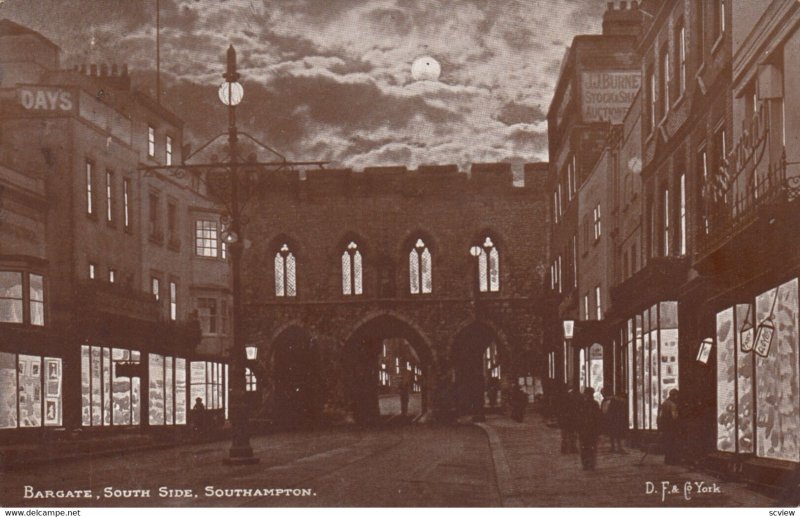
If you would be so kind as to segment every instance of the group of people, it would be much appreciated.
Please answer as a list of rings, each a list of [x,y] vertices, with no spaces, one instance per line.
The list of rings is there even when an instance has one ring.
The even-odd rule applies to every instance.
[[[571,389],[564,392],[559,403],[559,425],[561,429],[561,454],[567,454],[579,452],[583,469],[590,470],[595,468],[599,437],[604,434],[610,439],[610,451],[625,454],[622,443],[628,428],[627,405],[624,397],[615,396],[608,387],[601,390],[603,398],[600,404],[595,399],[595,390],[588,386],[581,394]],[[678,390],[670,390],[669,396],[660,406],[658,416],[658,425],[664,450],[666,464],[677,464],[679,460],[680,438],[678,399]]]

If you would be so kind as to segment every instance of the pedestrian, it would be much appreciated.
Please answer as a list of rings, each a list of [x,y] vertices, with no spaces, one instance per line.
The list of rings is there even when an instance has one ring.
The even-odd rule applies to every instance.
[[[580,428],[578,432],[580,447],[581,462],[584,470],[593,470],[596,464],[597,444],[602,424],[602,415],[600,407],[594,397],[594,389],[588,386],[584,391],[580,406],[579,416]]]
[[[205,430],[206,423],[205,414],[205,406],[201,397],[197,397],[195,400],[195,404],[192,409],[192,427],[195,432],[201,432]]]
[[[524,419],[525,407],[528,401],[526,393],[521,389],[519,385],[515,382],[512,386],[510,398],[511,412],[511,417],[516,421],[521,423]]]
[[[614,452],[625,453],[622,444],[622,439],[627,429],[627,424],[626,420],[627,416],[624,402],[621,398],[614,396],[610,388],[604,387],[601,391],[603,398],[601,405],[603,424],[603,431],[609,438],[611,447],[609,451]]]
[[[660,405],[657,420],[657,424],[660,431],[665,455],[664,462],[669,465],[676,465],[679,461],[680,434],[678,402],[679,394],[677,389],[670,390],[668,398]]]
[[[561,454],[567,454],[579,452],[576,444],[577,436],[578,422],[579,396],[571,389],[567,390],[566,385],[562,385],[559,396],[556,402],[556,411],[558,418],[558,422],[561,429]]]
[[[399,387],[400,393],[401,410],[401,414],[404,418],[408,414],[409,397],[409,385],[408,380],[404,374]]]

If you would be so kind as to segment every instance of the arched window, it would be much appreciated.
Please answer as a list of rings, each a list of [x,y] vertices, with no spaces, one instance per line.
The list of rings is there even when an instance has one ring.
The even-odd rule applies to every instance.
[[[411,294],[426,294],[432,292],[432,263],[430,250],[420,237],[412,249],[409,254],[409,268],[410,290]]]
[[[363,293],[363,287],[362,256],[355,241],[350,241],[342,255],[342,287],[344,295],[359,295]]]
[[[491,238],[487,236],[481,246],[477,246],[473,248],[477,251],[478,269],[478,284],[480,292],[498,292],[500,288],[499,263],[499,253]]]
[[[288,245],[284,242],[281,246],[275,256],[274,261],[275,283],[275,294],[280,297],[287,296],[296,297],[296,260]]]

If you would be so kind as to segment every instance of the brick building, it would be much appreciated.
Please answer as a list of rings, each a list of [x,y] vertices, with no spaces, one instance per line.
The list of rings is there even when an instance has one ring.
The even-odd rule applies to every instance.
[[[271,381],[279,416],[313,417],[325,408],[351,409],[357,419],[368,419],[376,414],[381,348],[388,338],[406,341],[418,359],[423,406],[427,409],[457,405],[464,411],[476,411],[492,369],[499,374],[495,363],[489,369],[484,361],[487,349],[500,365],[506,383],[533,374],[541,360],[540,297],[547,243],[544,184],[547,164],[532,164],[525,167],[525,187],[513,186],[510,164],[475,164],[468,175],[451,166],[369,168],[361,172],[338,170],[307,171],[305,180],[294,174],[271,176],[252,186],[247,234],[252,244],[244,253],[248,340],[260,346],[259,358]]]
[[[550,155],[550,167],[547,184],[550,195],[551,240],[549,277],[550,297],[547,332],[549,375],[551,380],[579,387],[582,354],[585,358],[584,341],[590,346],[596,341],[596,320],[603,319],[603,300],[608,298],[604,267],[596,262],[599,246],[606,250],[608,237],[602,230],[603,220],[611,214],[606,205],[607,189],[602,178],[589,196],[587,187],[580,196],[579,191],[589,178],[606,144],[611,125],[621,123],[640,86],[639,62],[636,47],[642,16],[635,3],[624,2],[618,5],[611,4],[603,17],[603,34],[576,36],[566,54],[548,114],[548,132]],[[565,320],[577,321],[574,347],[563,339],[561,323]],[[584,278],[584,271],[591,267],[599,268]]]
[[[223,412],[225,397],[223,355],[228,346],[224,334],[229,292],[228,266],[218,238],[220,212],[205,194],[198,178],[179,179],[140,173],[138,166],[181,162],[182,122],[172,112],[132,88],[126,67],[88,66],[65,71],[59,67],[59,48],[40,34],[4,19],[0,24],[0,168],[3,186],[0,257],[0,351],[3,401],[0,407],[0,432],[25,439],[40,429],[120,429],[129,427],[185,425],[191,397],[201,396],[208,407]]]

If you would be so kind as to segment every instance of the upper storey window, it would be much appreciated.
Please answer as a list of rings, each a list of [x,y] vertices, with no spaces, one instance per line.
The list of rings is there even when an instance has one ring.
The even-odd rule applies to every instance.
[[[432,257],[429,249],[422,239],[419,238],[409,253],[409,268],[410,294],[427,294],[432,292]]]
[[[281,297],[292,297],[296,296],[296,259],[287,243],[283,243],[275,254],[274,263],[275,285],[275,295]]]
[[[498,292],[500,288],[499,263],[499,253],[491,238],[487,236],[481,246],[474,246],[473,253],[477,255],[478,265],[478,284],[480,292]]]
[[[359,295],[363,293],[363,283],[362,256],[355,241],[350,241],[342,255],[342,287],[344,295]]]

